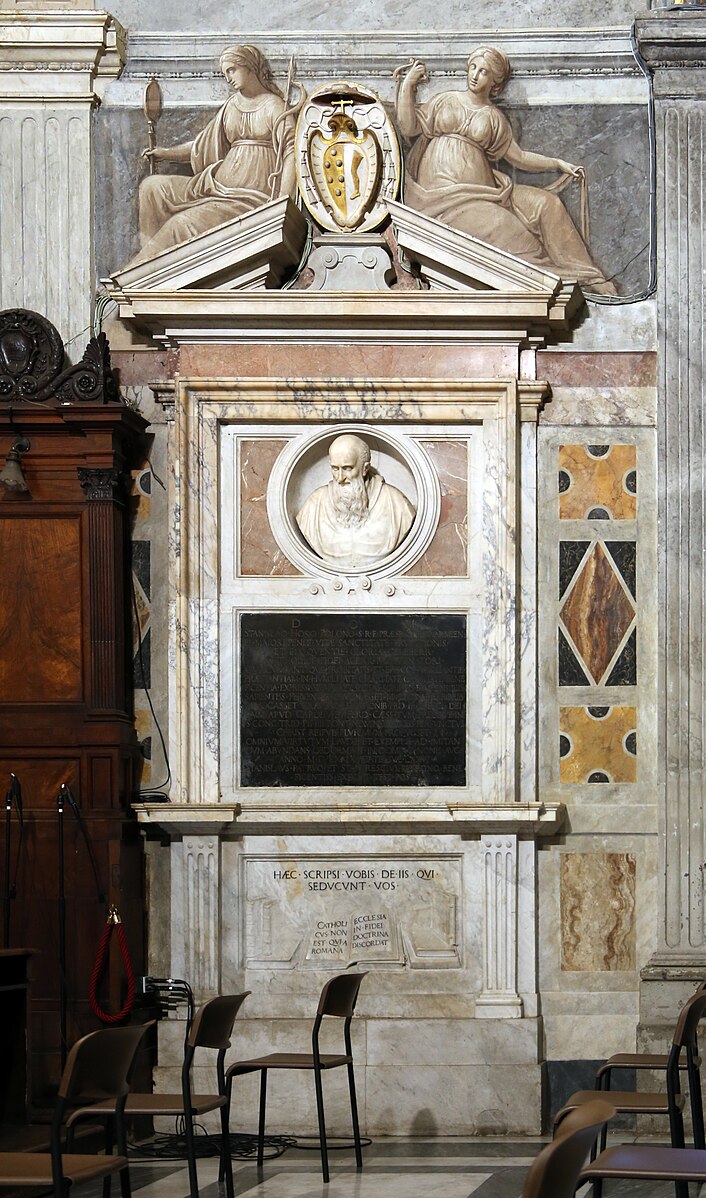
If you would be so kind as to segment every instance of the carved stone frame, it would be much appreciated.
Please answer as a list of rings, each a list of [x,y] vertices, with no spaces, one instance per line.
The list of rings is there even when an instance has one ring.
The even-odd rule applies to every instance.
[[[248,807],[249,794],[237,793],[233,802],[222,800],[218,714],[214,698],[219,692],[219,577],[218,538],[219,427],[229,422],[343,424],[384,421],[442,425],[477,424],[483,427],[485,457],[483,581],[484,593],[484,703],[480,793],[459,792],[418,796],[411,792],[388,794],[373,803],[369,796],[350,796],[350,805],[362,819],[377,819],[382,810],[396,810],[400,818],[430,820],[447,830],[470,821],[477,832],[494,820],[502,826],[555,821],[559,804],[551,813],[536,801],[533,764],[518,769],[519,682],[534,675],[534,639],[526,638],[524,661],[520,662],[517,616],[520,561],[518,515],[519,462],[522,422],[533,439],[537,410],[546,389],[542,382],[514,380],[341,380],[182,379],[160,397],[173,411],[170,509],[175,513],[173,567],[170,582],[170,752],[175,775],[170,819],[230,825],[242,815],[263,824],[284,816],[295,824],[311,818],[310,803],[292,801],[285,795]],[[330,796],[316,794],[317,819],[338,818]],[[534,554],[534,511],[525,527],[526,552]],[[528,445],[530,470],[534,470],[534,449]]]

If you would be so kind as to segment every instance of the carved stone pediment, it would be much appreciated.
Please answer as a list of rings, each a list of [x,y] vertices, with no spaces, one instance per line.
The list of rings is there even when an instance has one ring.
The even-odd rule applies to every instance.
[[[578,284],[574,280],[565,281],[554,273],[532,265],[471,235],[454,229],[399,202],[388,201],[387,205],[399,249],[434,291],[457,292],[473,292],[494,291],[516,295],[542,294],[554,298],[565,307],[568,317],[580,306],[582,299]]]
[[[198,341],[339,341],[353,335],[372,341],[456,340],[479,339],[485,342],[542,342],[554,329],[565,329],[584,301],[578,284],[532,265],[397,202],[387,202],[400,253],[412,264],[420,279],[419,289],[358,290],[354,289],[282,288],[282,282],[300,262],[306,239],[306,219],[289,199],[280,199],[114,274],[105,284],[118,305],[120,319],[166,344],[179,345],[198,337]]]
[[[298,264],[306,241],[307,221],[290,198],[282,197],[161,252],[118,271],[103,282],[116,297],[127,292],[172,292],[190,289],[205,289],[212,291],[277,288]]]

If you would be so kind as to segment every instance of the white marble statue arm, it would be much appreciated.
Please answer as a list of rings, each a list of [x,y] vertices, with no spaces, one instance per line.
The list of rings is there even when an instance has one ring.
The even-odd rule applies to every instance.
[[[396,98],[396,113],[398,125],[403,136],[407,138],[413,138],[421,132],[416,110],[416,91],[419,83],[428,80],[428,74],[427,69],[423,61],[415,59],[407,73],[401,78]]]
[[[583,174],[583,167],[577,166],[563,160],[524,150],[513,140],[503,154],[503,158],[511,165],[529,172],[537,172],[555,170],[575,176]]]
[[[157,146],[152,149],[147,149],[143,152],[142,157],[151,160],[158,161],[165,160],[179,162],[189,162],[193,145],[193,140],[174,147],[163,147]]]

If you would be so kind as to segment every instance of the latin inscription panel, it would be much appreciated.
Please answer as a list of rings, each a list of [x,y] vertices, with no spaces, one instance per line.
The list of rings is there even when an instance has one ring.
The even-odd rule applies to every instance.
[[[466,616],[454,614],[298,614],[260,613],[241,615],[240,757],[242,786],[462,786],[466,784]]]
[[[243,859],[244,930],[245,966],[249,968],[345,967],[351,960],[420,969],[460,967],[462,860],[451,852],[442,857],[426,855],[372,856],[339,855],[332,857],[254,856]]]

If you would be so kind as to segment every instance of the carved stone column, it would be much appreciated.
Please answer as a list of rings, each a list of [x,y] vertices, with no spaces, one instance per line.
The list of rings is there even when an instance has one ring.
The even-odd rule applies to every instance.
[[[481,836],[484,915],[484,930],[483,987],[476,1003],[476,1016],[483,1018],[520,1018],[523,1012],[522,1001],[518,994],[517,975],[517,836],[510,834]]]
[[[105,80],[119,76],[124,61],[123,32],[106,12],[80,10],[65,2],[58,11],[16,9],[0,12],[0,226],[3,232],[0,253],[0,308],[24,307],[45,314],[57,327],[66,343],[90,327],[93,289],[92,137],[91,116]]]
[[[704,342],[706,249],[703,230],[706,201],[706,11],[658,10],[636,22],[640,50],[653,73],[656,114],[657,154],[659,413],[658,417],[660,672],[659,751],[662,858],[660,907],[655,956],[644,974],[642,1021],[652,1025],[673,1012],[677,992],[689,993],[694,977],[702,978],[706,964],[706,938],[704,926],[704,863],[706,780],[706,743],[704,691],[706,684],[706,649],[704,627],[706,536],[703,501],[705,482],[703,385],[706,350]]]

